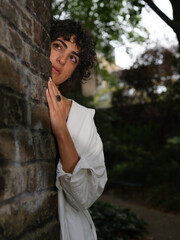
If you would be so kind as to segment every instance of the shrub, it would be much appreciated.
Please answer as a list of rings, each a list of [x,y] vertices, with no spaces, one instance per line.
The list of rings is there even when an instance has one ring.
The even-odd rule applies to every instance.
[[[97,202],[90,208],[90,212],[91,214],[96,227],[98,238],[98,240],[134,240],[139,239],[147,232],[146,229],[147,224],[144,220],[136,218],[138,217],[128,209],[122,209],[118,207],[115,207],[107,203]]]
[[[106,189],[113,188],[120,190],[125,190],[124,183],[131,183],[135,185],[139,184],[143,186],[143,198],[147,197],[146,199],[150,205],[169,211],[180,211],[180,156],[180,117],[179,112],[180,102],[176,100],[177,101],[160,102],[156,104],[149,104],[108,109],[98,110],[96,116],[96,122],[104,144],[105,159],[108,172],[108,178],[109,180]],[[128,190],[128,195],[134,194],[137,189],[137,193],[140,192],[138,188],[131,188],[130,185],[125,188]]]
[[[162,148],[160,152],[154,156],[149,163],[149,172],[147,177],[148,189],[148,201],[154,206],[162,206],[165,210],[169,210],[180,211],[180,177],[179,179],[180,173],[180,157],[179,159],[180,151],[180,137],[174,137],[167,139],[166,145]]]

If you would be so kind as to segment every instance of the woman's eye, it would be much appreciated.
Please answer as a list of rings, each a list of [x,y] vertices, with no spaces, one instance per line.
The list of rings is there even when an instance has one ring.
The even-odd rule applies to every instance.
[[[70,58],[73,63],[77,63],[77,58],[73,55],[71,56],[70,57]]]
[[[58,43],[54,43],[53,46],[55,48],[59,50],[61,49],[61,47]]]

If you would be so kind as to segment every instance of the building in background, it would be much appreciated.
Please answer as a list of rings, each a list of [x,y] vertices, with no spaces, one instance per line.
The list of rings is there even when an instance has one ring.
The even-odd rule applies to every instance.
[[[91,79],[83,84],[82,85],[82,95],[86,97],[93,96],[94,100],[94,104],[96,108],[107,108],[111,106],[111,98],[113,89],[110,82],[107,79],[103,78],[103,73],[102,75],[93,73],[95,74],[92,74]],[[98,56],[99,68],[102,69],[108,73],[108,75],[118,76],[117,74],[122,68],[113,63],[109,63],[104,57],[100,57],[99,53]]]

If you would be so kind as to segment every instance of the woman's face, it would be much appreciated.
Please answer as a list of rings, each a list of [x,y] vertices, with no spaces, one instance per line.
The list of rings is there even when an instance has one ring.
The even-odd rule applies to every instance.
[[[50,60],[52,64],[52,79],[54,83],[58,86],[65,81],[70,77],[77,66],[79,62],[79,53],[80,49],[77,46],[74,39],[73,35],[70,40],[71,41],[67,41],[62,38],[63,37],[58,37],[56,40],[51,43],[51,47]]]

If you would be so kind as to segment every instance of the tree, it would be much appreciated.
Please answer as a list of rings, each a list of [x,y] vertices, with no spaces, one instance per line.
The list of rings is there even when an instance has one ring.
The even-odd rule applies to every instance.
[[[97,50],[109,61],[114,62],[114,48],[112,45],[112,41],[124,44],[127,40],[140,42],[144,40],[146,36],[145,34],[145,30],[140,24],[141,16],[141,11],[144,6],[142,2],[135,0],[106,0],[102,1],[98,0],[90,0],[86,1],[78,0],[53,0],[52,8],[54,17],[56,14],[61,18],[68,17],[72,17],[77,20],[81,21],[91,32],[94,36],[96,40],[97,44]]]
[[[142,1],[147,3],[151,8],[166,24],[171,27],[176,34],[179,44],[179,52],[180,50],[180,16],[179,12],[180,8],[180,1],[176,0],[169,0],[172,6],[173,14],[173,18],[172,20],[165,14],[160,10],[154,2],[155,1],[149,0],[142,0]]]
[[[132,67],[128,70],[123,70],[120,77],[121,82],[124,82],[124,87],[119,89],[118,91],[114,92],[112,102],[114,106],[126,104],[142,103],[149,102],[154,102],[159,99],[159,95],[158,90],[160,86],[165,86],[167,90],[173,83],[171,77],[177,71],[176,52],[176,48],[172,49],[169,49],[157,46],[157,47],[152,49],[148,49],[137,57]],[[134,90],[132,95],[125,94],[132,89]]]
[[[114,41],[124,44],[127,40],[140,42],[144,40],[146,37],[144,29],[140,24],[142,8],[148,5],[153,10],[158,14],[160,18],[168,24],[173,30],[176,34],[180,46],[180,16],[179,12],[180,6],[180,1],[176,0],[169,0],[172,6],[173,12],[173,18],[172,20],[161,11],[154,2],[153,0],[103,0],[105,1],[95,0],[82,1],[80,0],[52,0],[53,11],[53,15],[57,15],[61,17],[66,16],[70,16],[76,19],[81,21],[92,33],[96,39],[97,43],[97,49],[101,53],[109,60],[113,61],[113,47],[110,43]]]

